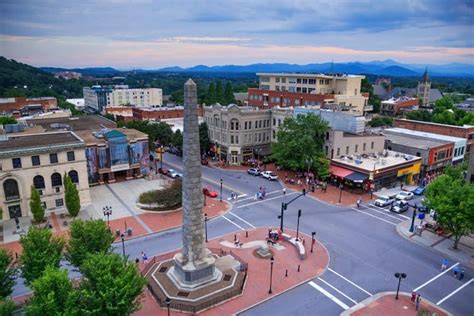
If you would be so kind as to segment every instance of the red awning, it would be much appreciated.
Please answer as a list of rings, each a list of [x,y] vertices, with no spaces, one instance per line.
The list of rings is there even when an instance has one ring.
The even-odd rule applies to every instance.
[[[330,166],[329,170],[332,175],[342,178],[344,178],[349,175],[353,173],[354,171],[346,169],[341,167],[330,165]]]

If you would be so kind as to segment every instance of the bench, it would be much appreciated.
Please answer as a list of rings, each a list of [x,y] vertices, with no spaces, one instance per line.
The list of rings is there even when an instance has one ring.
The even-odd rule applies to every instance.
[[[284,240],[288,241],[289,242],[294,246],[295,246],[299,253],[300,257],[300,259],[305,259],[306,252],[304,246],[300,240],[296,240],[296,238],[292,238],[291,236],[283,234]]]

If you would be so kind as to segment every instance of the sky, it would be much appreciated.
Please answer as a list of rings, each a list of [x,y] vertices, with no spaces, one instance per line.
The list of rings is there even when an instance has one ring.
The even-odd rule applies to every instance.
[[[36,66],[75,67],[92,67],[109,66],[121,69],[139,68],[150,69],[176,65],[186,67],[202,64],[209,65],[268,63],[280,62],[299,64],[329,62],[367,61],[393,59],[401,63],[421,64],[474,63],[474,0],[311,0],[272,1],[260,0],[167,0],[0,0],[0,55]]]

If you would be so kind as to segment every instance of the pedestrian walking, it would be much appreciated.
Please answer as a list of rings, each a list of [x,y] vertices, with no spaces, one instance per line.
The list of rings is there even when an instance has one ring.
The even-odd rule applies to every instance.
[[[455,266],[453,269],[454,277],[458,277],[457,276],[460,271],[460,270],[459,266]]]
[[[255,195],[254,199],[255,199],[256,202],[258,199],[258,191]]]
[[[422,295],[418,294],[416,300],[416,311],[418,311],[420,306],[421,300],[421,296]]]
[[[141,255],[142,259],[145,264],[148,263],[148,258],[145,252],[143,251],[142,250]]]
[[[412,291],[411,296],[411,301],[414,305],[415,304],[417,295],[415,291]]]
[[[463,280],[465,272],[465,270],[463,267],[459,273],[459,279],[460,281]]]
[[[360,196],[357,201],[357,208],[359,208],[362,202],[362,200]]]
[[[138,259],[140,258],[136,258],[135,260],[135,264],[137,264],[138,265],[140,260]]]
[[[447,269],[448,265],[448,259],[446,258],[442,260],[441,271],[443,271]]]
[[[283,195],[286,195],[286,188],[283,188],[282,192],[283,190]]]

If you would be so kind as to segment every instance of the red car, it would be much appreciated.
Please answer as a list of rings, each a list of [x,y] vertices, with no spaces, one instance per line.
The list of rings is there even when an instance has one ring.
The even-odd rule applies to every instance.
[[[212,198],[216,198],[218,195],[219,194],[215,191],[211,191],[213,190],[209,188],[203,188],[203,194],[207,196]]]

